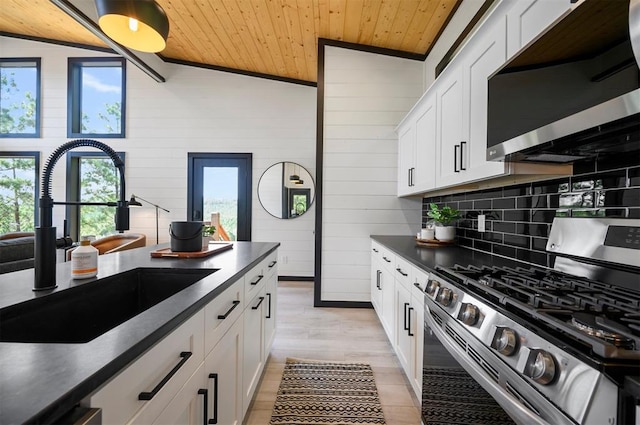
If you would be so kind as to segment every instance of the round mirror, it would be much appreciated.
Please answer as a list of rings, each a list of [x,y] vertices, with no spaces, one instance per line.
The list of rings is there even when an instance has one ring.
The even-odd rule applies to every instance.
[[[281,162],[273,165],[266,170],[262,175],[258,184],[258,196],[261,204],[268,213],[277,218],[285,219],[298,217],[307,212],[313,202],[315,194],[315,187],[314,182],[309,172],[299,164],[291,162]]]

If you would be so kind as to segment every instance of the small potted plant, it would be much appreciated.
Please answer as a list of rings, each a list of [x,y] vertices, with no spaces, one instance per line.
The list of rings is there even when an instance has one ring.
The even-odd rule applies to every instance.
[[[209,242],[211,242],[213,236],[217,228],[213,225],[208,225],[204,224],[203,226],[202,233],[202,237],[203,241],[202,244],[203,250],[207,250],[208,248]]]
[[[461,216],[460,211],[456,209],[446,206],[440,207],[434,203],[430,203],[428,213],[427,211],[427,216],[431,218],[436,222],[435,233],[435,239],[443,241],[452,241],[455,237],[455,228],[454,224]]]

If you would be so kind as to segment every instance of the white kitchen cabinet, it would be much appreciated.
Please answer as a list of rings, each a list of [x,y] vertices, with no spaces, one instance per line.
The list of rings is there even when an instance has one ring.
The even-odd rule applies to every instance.
[[[376,242],[372,241],[371,262],[371,295],[370,300],[379,318],[382,314],[382,292],[381,279],[382,269],[379,246]]]
[[[277,261],[274,259],[268,263],[267,268],[265,287],[265,298],[264,329],[265,334],[264,343],[265,345],[264,350],[265,356],[268,356],[276,334],[277,302],[277,285],[278,281],[277,270]]]
[[[412,195],[426,191],[435,187],[436,141],[436,111],[435,96],[428,92],[426,99],[422,99],[411,114],[398,128],[399,141],[398,148],[398,196]]]
[[[507,49],[508,57],[512,56],[529,43],[538,37],[545,29],[570,10],[573,3],[569,0],[510,0],[511,6],[507,13],[507,38],[508,42]]]
[[[421,400],[422,394],[423,364],[424,326],[424,293],[428,278],[428,274],[422,270],[418,269],[414,267],[412,276],[411,295],[411,303],[414,309],[412,312],[415,316],[410,317],[410,327],[414,336],[412,340],[411,353],[409,361],[410,365],[407,371],[407,375],[418,400]]]
[[[204,367],[202,364],[187,382],[152,423],[154,425],[199,425],[208,422],[211,413],[208,408],[209,402],[209,396],[207,388],[207,379],[204,373]],[[147,424],[150,422],[139,420],[132,423]]]
[[[407,288],[396,281],[395,292],[396,301],[395,306],[396,323],[394,348],[399,361],[406,375],[409,376],[409,372],[412,364],[411,357],[413,336],[415,336],[415,330],[410,326],[411,316],[416,316],[413,313],[414,308],[412,305],[410,293]]]
[[[128,423],[152,423],[204,360],[204,312],[200,311],[163,339],[89,398],[90,407],[102,407],[102,423],[106,425],[112,424],[117,425]],[[160,384],[165,377],[169,377],[165,384]]]
[[[209,405],[209,419],[217,418],[217,424],[224,425],[242,425],[243,413],[242,381],[243,345],[243,320],[237,320],[207,357],[206,357],[203,371],[207,380],[207,386]]]
[[[453,185],[463,180],[460,173],[466,169],[463,164],[463,157],[461,153],[462,145],[465,141],[463,139],[465,120],[463,113],[463,89],[462,68],[457,61],[451,64],[440,77],[437,86],[437,143],[436,184],[439,188]]]
[[[266,298],[264,285],[261,285],[256,291],[255,296],[248,302],[243,316],[244,326],[243,361],[242,367],[243,373],[242,397],[243,415],[246,413],[258,384],[266,360],[265,345],[265,298]]]

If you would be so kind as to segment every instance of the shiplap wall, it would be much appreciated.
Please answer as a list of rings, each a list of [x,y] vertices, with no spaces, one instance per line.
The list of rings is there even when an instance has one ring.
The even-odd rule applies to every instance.
[[[279,252],[279,274],[290,276],[313,276],[315,213],[312,206],[310,213],[293,220],[276,219],[263,210],[256,193],[259,177],[272,164],[283,160],[302,164],[315,177],[315,138],[316,88],[167,63],[169,81],[158,84],[128,62],[127,67],[127,94],[126,139],[101,139],[115,150],[126,152],[126,174],[127,190],[168,209],[170,213],[160,212],[160,243],[169,241],[168,226],[171,221],[186,219],[187,203],[187,152],[251,152],[253,156],[252,238],[256,241],[277,241],[282,243]],[[0,57],[42,57],[42,137],[38,139],[0,139],[0,151],[40,151],[43,165],[52,151],[66,141],[67,57],[113,56],[98,52],[0,36]],[[131,209],[131,232],[146,233],[149,244],[155,243],[155,213],[153,207]],[[52,193],[55,201],[65,198],[65,160],[60,160],[54,171]],[[54,223],[60,234],[64,217],[64,207],[55,207]]]
[[[422,93],[422,62],[330,46],[326,46],[324,68],[324,122],[322,256],[322,287],[321,300],[326,301],[370,301],[370,234],[415,234],[420,226],[420,200],[397,198],[397,138],[395,127]]]

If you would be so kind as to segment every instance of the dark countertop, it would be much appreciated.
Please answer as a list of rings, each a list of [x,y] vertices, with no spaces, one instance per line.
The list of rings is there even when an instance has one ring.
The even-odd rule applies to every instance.
[[[451,246],[437,246],[429,247],[417,245],[415,237],[411,236],[395,236],[371,235],[372,239],[399,255],[414,265],[426,271],[430,271],[434,270],[436,266],[451,267],[456,264],[464,266],[472,265],[477,266],[514,266],[533,267],[532,265],[515,260],[497,256],[453,245]]]
[[[98,279],[140,267],[157,267],[179,269],[219,269],[212,274],[89,342],[77,344],[0,343],[0,424],[7,425],[25,423],[51,423],[74,407],[80,400],[87,396],[199,310],[278,247],[280,243],[235,242],[233,249],[202,259],[151,258],[149,252],[165,245],[153,246],[100,256]],[[51,291],[33,293],[34,269],[0,275],[0,308],[77,286],[94,279],[75,281],[71,279],[71,262],[57,264],[57,288]]]

